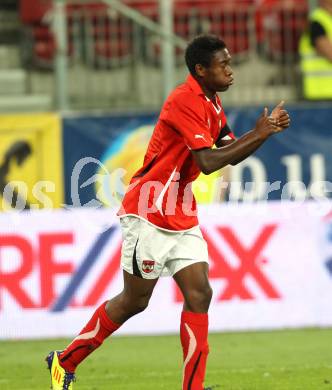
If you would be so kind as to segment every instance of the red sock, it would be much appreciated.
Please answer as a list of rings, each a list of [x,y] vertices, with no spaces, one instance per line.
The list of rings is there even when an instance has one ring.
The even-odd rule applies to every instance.
[[[105,338],[106,338],[120,327],[120,325],[113,322],[108,316],[105,309],[106,301],[99,307],[98,307],[89,321],[76,338],[67,347],[59,356],[59,360],[62,367],[69,372],[74,372],[78,364],[82,361],[92,352],[102,344]]]
[[[203,390],[207,357],[209,352],[208,339],[208,314],[204,313],[182,312],[181,321],[180,334],[183,351],[183,358],[184,362],[183,373],[183,385],[182,390]]]

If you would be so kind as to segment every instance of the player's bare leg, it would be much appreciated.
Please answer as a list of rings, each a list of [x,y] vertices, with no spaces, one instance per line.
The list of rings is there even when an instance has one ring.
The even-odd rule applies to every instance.
[[[182,390],[203,390],[205,374],[206,362],[209,350],[208,341],[208,311],[212,296],[212,290],[209,283],[208,276],[208,264],[204,262],[200,262],[189,266],[181,270],[173,276],[182,293],[185,301],[181,318],[180,334],[183,351],[183,359],[184,361]]]
[[[207,313],[208,311],[212,296],[212,289],[211,289],[208,277],[208,264],[205,262],[199,262],[184,268],[174,275],[174,279],[179,287],[183,295],[185,303],[184,304],[184,311],[189,311],[197,313]]]
[[[130,274],[125,271],[123,272],[124,282],[124,287],[122,292],[118,295],[110,300],[103,303],[95,312],[89,321],[80,333],[64,351],[59,354],[59,362],[64,369],[69,372],[75,372],[76,367],[92,352],[102,344],[104,340],[120,327],[126,320],[138,313],[143,311],[147,307],[154,288],[158,279],[146,280]]]
[[[120,294],[108,301],[106,305],[106,311],[108,316],[116,323],[121,324],[134,315],[145,310],[148,305],[150,299],[154,288],[158,280],[159,279],[144,279],[128,273],[124,270],[124,289]]]

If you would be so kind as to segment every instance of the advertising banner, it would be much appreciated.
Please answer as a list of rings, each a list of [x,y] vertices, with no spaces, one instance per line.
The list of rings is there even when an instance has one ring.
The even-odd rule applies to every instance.
[[[63,176],[61,120],[56,114],[26,114],[24,115],[1,115],[0,128],[0,135],[1,139],[0,148],[0,210],[9,210],[13,208],[17,210],[59,207],[64,203]]]
[[[199,204],[219,203],[227,199],[234,201],[259,200],[294,199],[299,200],[331,197],[332,170],[331,135],[332,109],[313,105],[309,107],[291,107],[289,110],[292,122],[290,128],[283,133],[271,137],[255,154],[236,166],[231,166],[207,176],[202,174],[194,184],[193,189]],[[115,198],[120,200],[132,175],[141,166],[146,148],[157,119],[157,114],[130,114],[125,115],[78,117],[65,118],[63,123],[64,129],[65,180],[66,186],[66,203],[73,206],[102,204],[113,205]],[[237,136],[253,128],[262,111],[256,108],[227,109],[228,123]]]
[[[272,329],[288,327],[332,326],[332,220],[330,212],[332,204],[328,202],[289,202],[285,201],[256,204],[231,204],[200,206],[201,228],[208,244],[210,261],[210,280],[214,293],[210,311],[210,331]],[[108,209],[75,208],[70,210],[44,210],[18,213],[8,212],[0,214],[0,338],[36,338],[70,336],[75,335],[87,321],[97,305],[120,292],[122,288],[122,273],[120,269],[121,233],[118,222],[113,211]],[[182,301],[181,295],[172,278],[161,278],[158,282],[147,310],[131,319],[121,327],[118,334],[133,334],[174,333],[178,332]]]
[[[95,205],[95,201],[113,207],[109,194],[118,191],[120,198],[132,176],[141,165],[155,122],[157,118],[155,114],[129,114],[127,115],[95,116],[87,117],[72,117],[63,119],[64,146],[66,205],[80,206]],[[116,185],[112,180],[114,171],[121,175],[120,189]]]
[[[305,199],[331,197],[332,169],[331,139],[330,141],[332,113],[329,104],[325,107],[320,104],[303,106],[289,107],[289,112],[291,119],[291,127],[284,132],[273,136],[249,158],[231,169],[230,181],[235,182],[248,183],[246,190],[237,190],[235,185],[233,193],[228,194],[230,198],[236,200],[251,199],[255,200],[292,199],[303,200]],[[238,136],[254,127],[256,120],[262,112],[262,108],[242,108],[240,109],[232,109],[229,113],[228,117]],[[260,183],[267,183],[266,187],[258,185]]]

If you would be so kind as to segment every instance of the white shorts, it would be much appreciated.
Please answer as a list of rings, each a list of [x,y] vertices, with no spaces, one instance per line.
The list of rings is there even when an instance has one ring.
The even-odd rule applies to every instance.
[[[202,235],[200,228],[197,226],[187,231],[179,232],[166,231],[155,226],[140,218],[131,216],[125,216],[120,219],[123,237],[123,241],[121,255],[121,267],[129,273],[145,279],[154,279],[160,276],[172,276],[179,271],[189,265],[199,262],[208,262],[208,255],[207,244]]]

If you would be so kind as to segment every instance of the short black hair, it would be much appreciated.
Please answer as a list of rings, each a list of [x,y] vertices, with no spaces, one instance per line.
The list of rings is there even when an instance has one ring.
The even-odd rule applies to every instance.
[[[213,56],[215,52],[226,48],[226,43],[218,37],[214,35],[208,34],[203,34],[194,38],[188,45],[185,52],[185,58],[186,64],[191,74],[195,77],[196,73],[195,68],[196,64],[200,64],[205,67],[209,67],[211,63]]]

